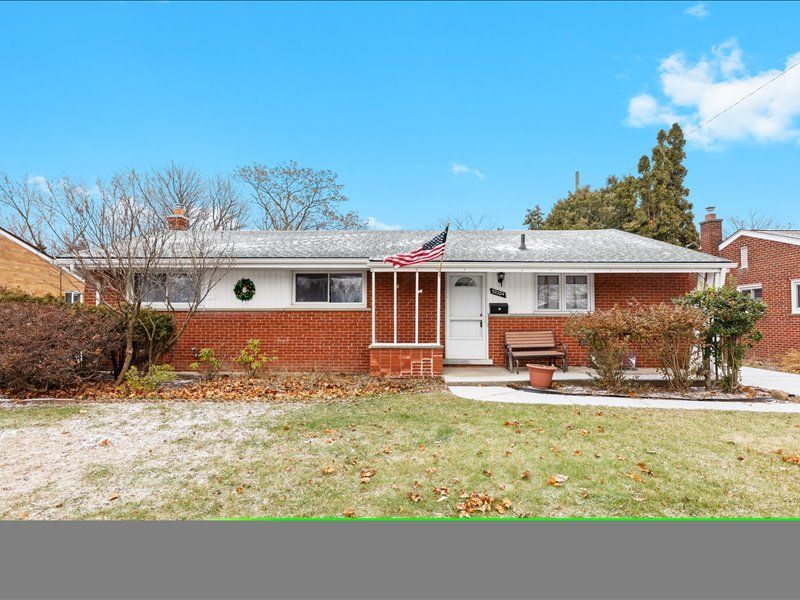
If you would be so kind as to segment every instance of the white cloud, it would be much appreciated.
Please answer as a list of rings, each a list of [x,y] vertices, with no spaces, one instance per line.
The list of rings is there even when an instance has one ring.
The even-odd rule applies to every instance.
[[[789,57],[783,66],[753,74],[747,73],[742,51],[734,37],[712,48],[710,58],[704,57],[692,63],[683,52],[674,53],[660,62],[659,70],[662,98],[658,99],[651,94],[642,93],[629,100],[627,124],[634,127],[663,126],[678,122],[687,132],[713,117],[776,77],[786,68],[800,61],[800,52]],[[689,137],[689,141],[707,149],[713,149],[730,143],[752,141],[764,143],[773,142],[800,141],[800,67],[799,65],[709,123]]]
[[[383,223],[376,218],[371,216],[366,219],[367,226],[369,229],[376,230],[392,231],[404,229],[402,225],[394,225]]]
[[[45,192],[48,190],[48,181],[44,176],[40,175],[35,175],[27,177],[27,183],[37,187],[42,191]]]
[[[481,180],[485,180],[485,176],[479,169],[470,167],[467,165],[460,163],[452,162],[450,170],[454,175],[472,175]]]
[[[710,15],[710,12],[707,7],[705,3],[699,3],[689,7],[684,11],[687,15],[702,19]]]

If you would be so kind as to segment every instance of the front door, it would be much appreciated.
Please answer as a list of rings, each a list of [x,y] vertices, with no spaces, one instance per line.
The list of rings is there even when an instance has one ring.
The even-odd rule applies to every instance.
[[[486,323],[484,316],[483,275],[467,274],[448,274],[447,296],[448,300],[448,316],[445,355],[446,359],[465,360],[481,360],[486,358],[486,345],[485,341]]]

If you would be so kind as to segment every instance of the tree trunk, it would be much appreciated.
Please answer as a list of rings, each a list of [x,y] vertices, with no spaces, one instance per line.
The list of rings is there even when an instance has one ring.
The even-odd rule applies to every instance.
[[[126,342],[125,355],[123,363],[119,373],[114,383],[115,386],[119,386],[124,382],[125,376],[129,369],[132,362],[133,354],[133,342],[135,321],[131,320],[126,325]]]

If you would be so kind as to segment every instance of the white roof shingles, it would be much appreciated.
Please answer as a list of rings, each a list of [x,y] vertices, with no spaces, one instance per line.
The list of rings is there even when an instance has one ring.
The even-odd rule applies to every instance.
[[[451,231],[448,237],[444,262],[594,263],[726,263],[724,259],[685,248],[620,231],[607,230],[521,231],[501,230],[479,231]],[[414,250],[439,231],[237,231],[224,234],[226,247],[230,243],[235,258],[292,259],[365,259],[381,263],[387,255]],[[526,235],[526,250],[519,250],[521,233]]]

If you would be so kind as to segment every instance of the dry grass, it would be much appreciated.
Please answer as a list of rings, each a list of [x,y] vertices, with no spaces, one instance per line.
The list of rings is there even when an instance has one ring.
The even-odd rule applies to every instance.
[[[791,350],[784,355],[781,360],[781,370],[793,373],[800,373],[800,350]]]
[[[56,408],[18,407],[0,408],[0,515],[4,518],[102,518],[195,519],[230,517],[395,517],[458,517],[459,505],[487,507],[495,517],[800,516],[800,465],[785,459],[800,455],[800,417],[794,415],[490,404],[459,399],[443,392],[398,394],[329,403],[108,403]]]

